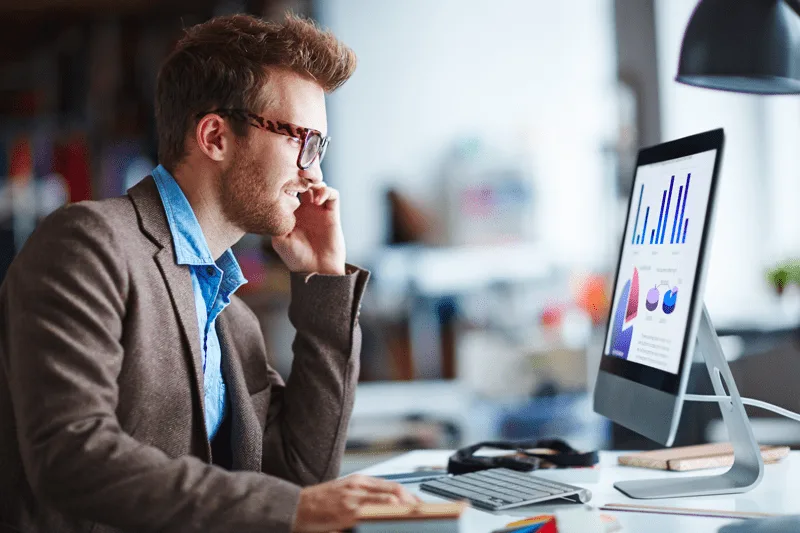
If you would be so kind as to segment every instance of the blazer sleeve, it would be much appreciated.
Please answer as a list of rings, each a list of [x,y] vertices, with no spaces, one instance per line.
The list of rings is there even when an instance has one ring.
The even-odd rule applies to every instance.
[[[4,357],[25,473],[36,497],[69,516],[100,522],[120,529],[143,532],[290,532],[301,488],[293,484],[258,472],[229,472],[190,456],[174,458],[123,433],[115,414],[118,397],[117,378],[125,355],[121,343],[129,285],[123,244],[114,238],[113,228],[93,204],[77,204],[58,211],[40,225],[10,269],[5,284],[8,323]]]
[[[330,480],[338,475],[345,447],[347,429],[352,412],[360,364],[361,332],[358,320],[361,301],[369,276],[367,271],[348,265],[348,274],[341,276],[293,273],[291,277],[292,300],[289,309],[289,319],[297,331],[293,344],[294,360],[285,387],[276,372],[271,371],[272,393],[264,435],[262,466],[263,471],[305,486]]]

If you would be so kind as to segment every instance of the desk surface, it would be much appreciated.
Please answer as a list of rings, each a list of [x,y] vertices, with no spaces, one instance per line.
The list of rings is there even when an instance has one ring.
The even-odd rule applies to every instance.
[[[613,488],[613,483],[620,480],[699,475],[710,475],[724,470],[712,470],[690,473],[679,473],[618,466],[616,452],[602,452],[600,464],[595,469],[555,470],[538,471],[537,475],[591,489],[593,496],[590,505],[599,506],[609,503],[635,503],[650,505],[704,509],[792,514],[800,514],[800,452],[793,452],[781,464],[767,465],[763,480],[757,488],[750,492],[738,495],[698,497],[681,499],[651,500],[632,500]],[[610,513],[617,517],[623,527],[623,532],[636,533],[672,533],[676,531],[715,532],[722,526],[737,520],[635,513]],[[535,515],[550,513],[556,509],[575,504],[540,504],[497,513],[490,513],[470,508],[465,516],[463,533],[487,533],[514,520]],[[377,475],[410,471],[418,467],[445,466],[451,452],[444,450],[422,450],[408,453],[358,472],[369,475]],[[420,492],[416,485],[406,485],[427,501],[443,501],[432,495]]]

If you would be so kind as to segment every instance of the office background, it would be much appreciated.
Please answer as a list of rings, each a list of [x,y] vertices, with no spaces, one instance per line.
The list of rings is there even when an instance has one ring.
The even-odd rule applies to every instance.
[[[590,392],[602,347],[611,286],[637,147],[723,126],[728,138],[705,298],[742,394],[799,410],[792,377],[800,375],[800,288],[792,283],[795,261],[800,259],[800,98],[762,97],[699,90],[674,83],[681,39],[695,0],[493,0],[161,0],[30,0],[1,2],[4,25],[0,55],[0,276],[39,219],[65,202],[119,195],[156,165],[153,96],[158,65],[185,27],[221,13],[247,12],[277,19],[287,8],[320,21],[356,51],[360,64],[352,80],[328,99],[331,146],[323,168],[327,182],[342,192],[342,216],[350,260],[374,271],[361,317],[364,339],[362,380],[350,434],[347,468],[352,470],[408,448],[457,446],[480,439],[558,437],[584,448],[641,448],[653,445],[608,423],[591,412]],[[291,365],[288,276],[262,239],[251,234],[235,247],[249,284],[240,293],[259,315],[275,367],[286,376]],[[725,438],[716,405],[686,408],[678,443],[692,443]],[[755,435],[762,441],[800,446],[800,429],[753,409]],[[711,389],[700,365],[689,386],[698,393]]]

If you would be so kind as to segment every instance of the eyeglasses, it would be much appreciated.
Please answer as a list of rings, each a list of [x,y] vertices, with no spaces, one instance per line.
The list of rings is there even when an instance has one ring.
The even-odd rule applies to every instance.
[[[198,113],[196,117],[199,121],[204,116],[212,113],[230,117],[248,122],[252,126],[270,132],[290,137],[301,144],[296,164],[302,170],[308,169],[318,156],[321,163],[324,158],[331,136],[323,136],[319,130],[298,126],[288,122],[268,120],[261,116],[242,109],[218,109],[211,111]]]

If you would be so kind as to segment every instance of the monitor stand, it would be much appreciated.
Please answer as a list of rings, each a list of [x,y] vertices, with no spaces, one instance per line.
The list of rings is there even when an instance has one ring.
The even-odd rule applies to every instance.
[[[639,499],[651,499],[741,493],[751,490],[760,483],[764,472],[764,463],[737,388],[707,311],[704,306],[697,336],[697,346],[701,351],[711,378],[716,395],[729,396],[730,400],[719,401],[719,405],[734,451],[734,463],[728,471],[720,475],[696,477],[675,477],[644,480],[617,482],[614,486],[629,497]]]

